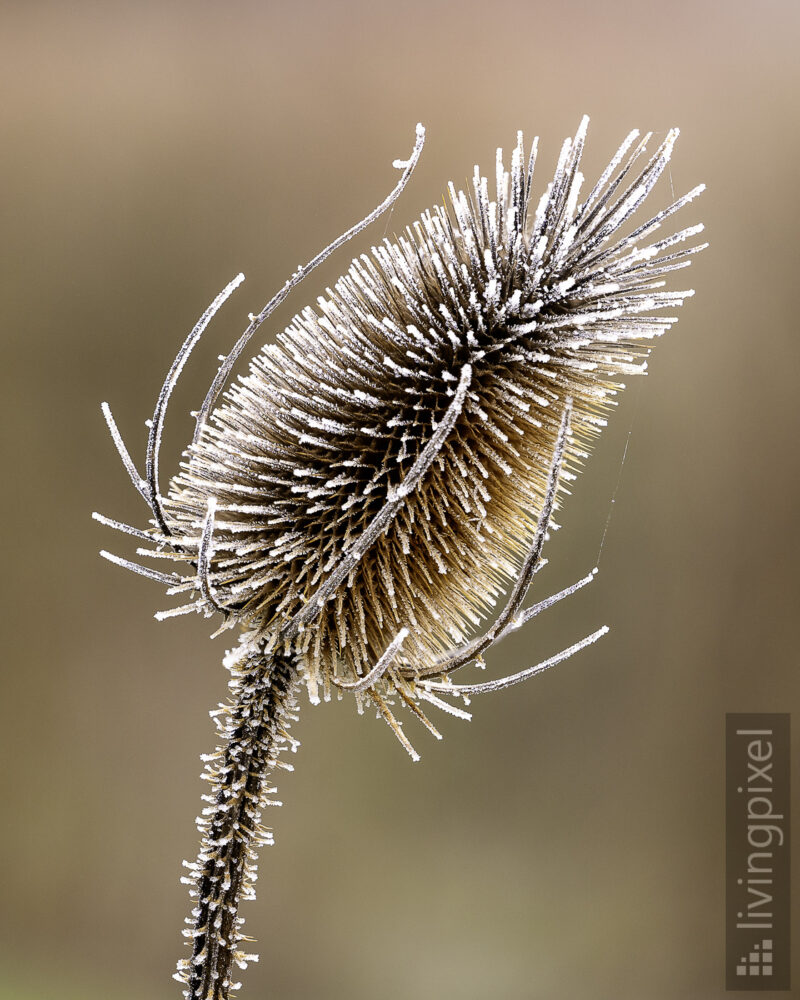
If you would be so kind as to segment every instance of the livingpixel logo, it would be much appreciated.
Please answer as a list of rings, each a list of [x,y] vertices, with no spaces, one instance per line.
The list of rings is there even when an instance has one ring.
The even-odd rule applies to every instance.
[[[791,982],[790,946],[790,716],[784,713],[762,714],[727,714],[726,730],[726,989],[731,990],[789,990]]]

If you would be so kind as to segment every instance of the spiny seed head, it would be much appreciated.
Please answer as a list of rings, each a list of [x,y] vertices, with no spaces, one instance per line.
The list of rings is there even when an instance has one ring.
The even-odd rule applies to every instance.
[[[553,180],[537,202],[531,202],[535,152],[526,160],[520,134],[507,171],[499,151],[493,187],[477,170],[469,196],[450,187],[450,205],[428,212],[402,235],[361,257],[317,305],[297,316],[275,345],[264,349],[215,410],[221,389],[248,340],[295,285],[326,256],[394,204],[422,151],[423,128],[395,189],[379,207],[296,273],[251,323],[221,366],[198,413],[195,437],[165,498],[160,494],[158,457],[167,404],[187,357],[217,310],[244,278],[237,276],[207,309],[180,349],[160,392],[148,436],[145,477],[139,475],[106,403],[103,411],[125,468],[154,516],[148,531],[95,515],[101,522],[152,544],[138,554],[173,559],[189,571],[166,573],[105,553],[109,559],[190,596],[191,602],[158,615],[222,611],[229,626],[242,626],[240,644],[225,657],[231,699],[214,712],[221,743],[203,774],[213,786],[199,824],[203,844],[192,872],[191,958],[180,961],[177,975],[189,1000],[227,1000],[233,990],[232,967],[246,964],[238,904],[254,895],[255,848],[271,838],[259,822],[270,793],[266,777],[283,762],[298,682],[305,678],[312,701],[336,688],[371,700],[413,758],[418,756],[389,705],[403,704],[438,737],[420,701],[468,718],[454,700],[516,684],[583,649],[608,631],[604,626],[561,652],[510,676],[481,683],[453,684],[449,677],[534,615],[588,584],[594,574],[523,610],[553,510],[599,431],[624,377],[643,370],[649,343],[675,320],[663,314],[692,293],[665,291],[665,275],[686,265],[698,247],[680,246],[703,228],[698,225],[654,241],[651,236],[702,189],[697,188],[642,224],[630,222],[668,163],[678,131],[671,131],[641,170],[637,167],[649,138],[631,133],[583,202],[580,164],[587,121],[564,143]],[[510,591],[500,611],[494,607],[502,590]]]
[[[213,549],[206,547],[208,587],[232,620],[269,639],[297,615],[376,515],[391,501],[448,413],[455,423],[420,483],[335,588],[310,627],[298,629],[291,641],[313,692],[335,679],[353,682],[367,673],[401,629],[408,629],[401,656],[404,676],[430,669],[435,657],[472,633],[516,575],[533,536],[567,399],[572,399],[571,429],[562,465],[562,482],[577,471],[625,377],[643,370],[649,343],[676,320],[668,315],[691,291],[664,291],[665,275],[688,264],[691,250],[679,246],[703,228],[697,225],[655,242],[650,238],[666,219],[703,189],[695,190],[640,226],[629,225],[668,162],[678,133],[673,129],[639,170],[647,142],[631,134],[583,202],[580,166],[587,121],[564,144],[553,179],[537,203],[531,199],[535,151],[526,159],[520,134],[507,170],[500,151],[492,185],[477,170],[469,194],[450,188],[450,205],[435,207],[394,241],[388,240],[356,260],[328,294],[294,319],[275,345],[265,347],[202,428],[164,502],[177,555],[198,559],[213,504]],[[379,683],[390,694],[398,679],[389,671]]]

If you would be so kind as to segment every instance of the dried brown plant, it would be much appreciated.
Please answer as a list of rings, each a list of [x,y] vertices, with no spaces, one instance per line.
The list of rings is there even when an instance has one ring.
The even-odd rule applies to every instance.
[[[683,245],[703,229],[698,224],[651,243],[651,234],[703,189],[698,187],[634,229],[628,226],[670,160],[678,130],[670,131],[649,159],[643,159],[650,136],[629,135],[583,202],[581,164],[587,120],[564,144],[553,179],[534,208],[531,203],[536,147],[526,157],[520,133],[507,170],[499,150],[493,188],[477,169],[469,195],[450,187],[450,207],[438,206],[400,235],[357,259],[317,307],[304,310],[218,402],[234,363],[278,303],[316,264],[394,203],[421,154],[422,127],[398,185],[382,205],[298,272],[250,324],[214,379],[197,417],[196,434],[164,496],[159,485],[158,456],[167,404],[186,359],[216,311],[241,282],[241,275],[214,301],[186,340],[164,383],[151,424],[144,477],[139,476],[106,405],[103,410],[125,466],[153,516],[144,531],[97,515],[98,519],[148,543],[138,554],[176,562],[178,571],[162,572],[104,553],[112,561],[159,581],[189,601],[158,616],[200,611],[240,630],[239,645],[227,655],[231,700],[217,712],[220,746],[208,759],[205,775],[213,787],[199,824],[203,844],[188,876],[194,901],[187,934],[193,953],[178,966],[189,1000],[224,1000],[234,988],[232,967],[246,965],[238,904],[253,895],[257,847],[272,837],[260,824],[271,770],[281,766],[301,684],[312,701],[351,692],[360,710],[372,705],[416,759],[397,712],[406,709],[438,737],[423,704],[464,716],[468,696],[509,686],[534,675],[597,640],[607,629],[599,629],[547,660],[500,680],[458,684],[450,676],[549,606],[589,583],[593,574],[529,608],[523,605],[566,481],[574,478],[626,377],[643,371],[650,343],[676,320],[660,311],[678,306],[690,292],[665,290],[665,278],[702,247]]]

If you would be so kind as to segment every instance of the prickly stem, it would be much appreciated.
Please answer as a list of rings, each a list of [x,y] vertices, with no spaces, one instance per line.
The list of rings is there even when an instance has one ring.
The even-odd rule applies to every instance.
[[[243,968],[256,957],[241,950],[239,906],[242,900],[254,898],[257,848],[271,841],[271,834],[261,826],[261,812],[274,788],[267,787],[269,774],[277,767],[290,768],[278,755],[297,744],[288,736],[288,727],[294,716],[297,669],[293,658],[265,654],[263,644],[246,640],[225,662],[231,672],[231,702],[214,713],[222,742],[215,753],[207,757],[204,777],[212,784],[213,792],[203,798],[209,803],[197,823],[203,838],[197,861],[188,866],[195,905],[185,933],[192,943],[192,956],[179,962],[176,977],[188,986],[183,995],[189,1000],[226,1000],[239,985],[231,980],[234,967]]]

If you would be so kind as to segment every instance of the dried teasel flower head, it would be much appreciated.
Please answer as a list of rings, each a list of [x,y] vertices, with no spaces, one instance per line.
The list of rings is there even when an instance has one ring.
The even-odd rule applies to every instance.
[[[208,772],[215,789],[201,827],[205,843],[192,877],[198,902],[192,922],[193,957],[180,972],[192,998],[228,996],[230,965],[246,957],[236,950],[239,896],[230,883],[247,887],[253,869],[252,846],[231,817],[238,814],[256,827],[265,792],[263,779],[284,743],[296,685],[305,682],[312,702],[350,689],[360,704],[373,703],[414,757],[394,706],[409,708],[435,734],[420,701],[466,715],[451,699],[502,687],[537,673],[600,637],[604,627],[541,664],[499,681],[454,685],[449,675],[546,607],[589,582],[592,575],[525,611],[521,608],[565,481],[574,478],[626,377],[643,371],[650,343],[676,320],[669,313],[692,292],[665,290],[665,279],[702,247],[684,245],[703,229],[699,224],[654,240],[655,231],[703,189],[695,189],[637,227],[631,223],[670,159],[678,131],[670,131],[648,159],[644,154],[651,138],[632,131],[583,201],[580,165],[588,119],[565,143],[552,180],[536,203],[532,199],[536,144],[527,156],[520,133],[507,168],[499,151],[491,184],[477,169],[469,194],[450,187],[450,204],[427,212],[402,235],[361,256],[314,309],[305,309],[215,405],[235,359],[274,306],[319,260],[300,270],[250,326],[212,383],[180,471],[162,498],[158,478],[158,451],[166,404],[186,357],[215,311],[242,278],[231,283],[192,331],[166,380],[152,423],[145,479],[139,478],[107,409],[108,423],[132,478],[153,512],[153,527],[145,532],[105,521],[157,544],[144,553],[176,560],[185,572],[169,575],[109,557],[191,596],[190,602],[166,613],[222,611],[226,624],[243,628],[241,647],[228,657],[233,697],[221,726],[222,744]],[[417,161],[424,133],[422,129],[395,193],[335,247],[392,203]],[[503,591],[511,591],[499,615],[494,610]],[[495,619],[482,635],[474,637],[487,617]],[[244,861],[231,857],[240,840]]]

